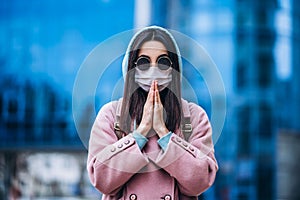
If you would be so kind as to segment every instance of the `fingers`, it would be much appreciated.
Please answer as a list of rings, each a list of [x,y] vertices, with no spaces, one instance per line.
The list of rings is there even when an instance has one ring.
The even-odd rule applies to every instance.
[[[145,101],[150,102],[153,104],[154,96],[155,86],[154,81],[153,81],[150,88],[147,98],[148,99]]]
[[[161,104],[160,96],[159,93],[157,81],[155,81],[154,84],[154,89],[155,87],[154,94],[154,104],[158,104],[157,105]]]
[[[158,94],[157,85],[157,81],[154,81],[154,104],[157,105],[158,103],[158,95],[157,92]]]
[[[154,82],[153,80],[148,94],[146,102],[148,102],[152,104],[153,106],[153,104],[157,104],[157,105],[161,104],[160,94],[159,93],[158,87],[158,83],[155,79]]]
[[[155,86],[154,88],[154,83],[153,81],[150,89],[148,93],[147,99],[145,103],[144,108],[142,119],[142,120],[137,129],[136,130],[136,131],[145,136],[147,135],[149,131],[152,127],[153,121],[152,123],[153,116],[154,98],[154,92]]]
[[[163,116],[163,106],[161,102],[160,95],[159,93],[157,81],[155,81],[154,94],[154,104],[153,121],[153,128],[160,138],[161,138],[169,132],[167,128],[166,127]]]
[[[155,91],[155,82],[157,81],[153,80],[151,84],[151,86],[150,91],[152,88],[152,91]]]
[[[158,84],[157,80],[155,80],[153,81],[154,85],[155,91],[158,91]]]
[[[158,105],[158,98],[157,91],[155,91],[154,100],[154,105]]]

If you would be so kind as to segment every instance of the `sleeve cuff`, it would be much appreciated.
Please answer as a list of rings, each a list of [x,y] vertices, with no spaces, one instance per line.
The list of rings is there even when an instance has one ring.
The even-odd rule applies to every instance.
[[[148,141],[148,139],[144,136],[137,132],[133,132],[133,136],[136,141],[136,142],[140,149],[141,150],[145,145]]]
[[[163,150],[164,151],[166,150],[169,143],[170,137],[171,139],[172,132],[170,132],[164,136],[157,141],[160,146]]]

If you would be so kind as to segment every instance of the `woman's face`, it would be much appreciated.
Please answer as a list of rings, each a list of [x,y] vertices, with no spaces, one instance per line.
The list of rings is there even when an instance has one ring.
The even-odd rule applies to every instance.
[[[147,41],[142,45],[140,50],[138,54],[138,58],[136,62],[135,81],[140,87],[146,91],[149,91],[152,81],[156,80],[160,91],[167,87],[172,80],[172,63],[168,56],[168,52],[165,46],[161,42],[155,41]]]

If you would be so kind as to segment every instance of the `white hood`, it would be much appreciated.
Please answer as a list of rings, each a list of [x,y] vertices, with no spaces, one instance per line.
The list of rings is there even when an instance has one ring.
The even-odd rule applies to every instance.
[[[172,52],[175,53],[178,55],[178,61],[180,73],[182,74],[182,64],[181,55],[177,44],[174,38],[170,32],[166,29],[158,26],[150,26],[141,29],[133,36],[128,46],[125,54],[123,59],[122,66],[122,72],[124,80],[125,80],[126,75],[127,71],[129,55],[130,51],[132,51],[132,45],[138,35],[147,30],[154,29],[158,29],[165,32],[165,33],[169,35],[173,42],[176,49],[176,52]]]

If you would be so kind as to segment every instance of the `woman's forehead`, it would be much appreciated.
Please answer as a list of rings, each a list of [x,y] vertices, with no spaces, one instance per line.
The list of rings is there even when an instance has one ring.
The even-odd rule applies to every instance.
[[[156,55],[167,54],[167,50],[163,43],[162,43],[158,41],[148,41],[144,43],[141,47],[139,51],[139,55]]]

